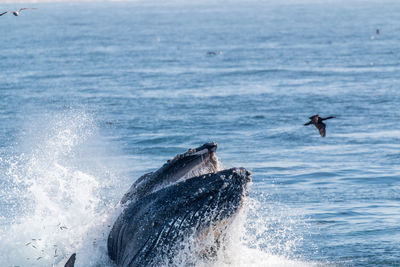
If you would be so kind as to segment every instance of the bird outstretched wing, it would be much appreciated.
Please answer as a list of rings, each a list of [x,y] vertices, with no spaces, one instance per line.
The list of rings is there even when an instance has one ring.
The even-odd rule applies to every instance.
[[[0,17],[1,16],[5,14],[9,12],[8,11],[0,13]]]
[[[23,10],[31,9],[32,10],[37,9],[35,8],[21,8],[17,11],[19,12]]]
[[[320,119],[322,120],[326,120],[334,118],[337,118],[334,116],[328,116],[330,117],[322,118]]]

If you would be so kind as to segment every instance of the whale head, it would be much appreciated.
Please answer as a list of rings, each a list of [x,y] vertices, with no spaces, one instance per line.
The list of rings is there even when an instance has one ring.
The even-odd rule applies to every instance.
[[[218,171],[218,160],[215,154],[217,147],[217,142],[210,142],[194,149],[190,149],[185,153],[176,155],[173,159],[167,161],[161,168],[154,172],[147,173],[136,180],[128,191],[121,200],[121,204],[133,201],[137,201],[145,196],[170,185],[183,180],[206,173],[212,173]]]
[[[114,224],[108,239],[108,250],[110,258],[120,266],[159,266],[170,265],[177,254],[181,251],[188,239],[197,240],[194,242],[202,242],[201,237],[212,231],[219,241],[223,236],[224,229],[229,226],[238,211],[242,205],[244,197],[247,193],[247,186],[251,180],[249,172],[243,168],[234,168],[217,172],[205,174],[183,180],[173,185],[163,188],[129,204]],[[219,242],[215,242],[215,248],[205,247],[198,251],[200,254],[218,250]]]

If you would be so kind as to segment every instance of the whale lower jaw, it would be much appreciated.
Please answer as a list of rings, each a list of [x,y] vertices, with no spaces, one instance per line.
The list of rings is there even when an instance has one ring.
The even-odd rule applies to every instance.
[[[232,222],[243,202],[243,197],[247,195],[247,185],[251,181],[250,173],[243,168],[236,168],[205,174],[188,179],[157,191],[135,202],[130,203],[114,224],[108,239],[108,250],[110,258],[116,262],[118,266],[161,266],[173,264],[174,259],[188,243],[194,249],[193,253],[204,258],[212,258],[219,248],[219,244],[225,234],[225,230]],[[205,242],[207,236],[214,236],[214,242]]]

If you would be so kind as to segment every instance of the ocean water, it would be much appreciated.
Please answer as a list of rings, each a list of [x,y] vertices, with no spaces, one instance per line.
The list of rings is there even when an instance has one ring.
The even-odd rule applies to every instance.
[[[313,1],[208,1],[84,3],[29,4],[39,9],[23,11],[19,17],[6,14],[0,18],[0,231],[0,266],[62,266],[71,253],[77,252],[76,266],[112,266],[107,257],[105,241],[110,227],[120,211],[116,205],[133,181],[146,172],[154,170],[176,154],[210,141],[219,142],[217,154],[224,167],[242,166],[252,171],[253,180],[249,196],[229,235],[231,241],[213,266],[400,266],[400,4],[394,1],[355,1]],[[327,136],[321,139],[315,126],[302,126],[312,114],[337,117],[327,122]],[[1,9],[19,8],[16,4],[2,4]],[[211,264],[198,261],[199,266]]]

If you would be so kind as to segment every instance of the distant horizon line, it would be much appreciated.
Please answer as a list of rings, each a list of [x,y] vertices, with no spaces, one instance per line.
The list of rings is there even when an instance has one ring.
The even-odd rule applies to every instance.
[[[0,4],[22,4],[41,3],[48,3],[67,2],[75,3],[84,2],[137,2],[142,0],[0,0]]]
[[[167,1],[159,0],[0,0],[0,4],[24,4],[47,3],[65,3],[69,2],[71,3],[94,2],[148,2],[150,3],[159,2],[164,4],[181,2],[184,3],[197,3],[201,2],[206,3],[214,2],[224,4],[222,3],[242,2],[242,0],[180,0],[171,0]],[[370,1],[362,0],[248,0],[249,3],[259,2],[261,3],[263,2],[273,4],[279,3],[282,4],[313,4],[336,3],[373,3],[375,2],[380,3],[391,2],[395,2],[395,0],[368,0]]]

